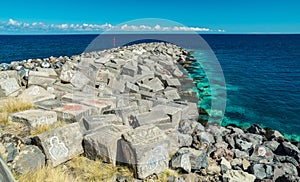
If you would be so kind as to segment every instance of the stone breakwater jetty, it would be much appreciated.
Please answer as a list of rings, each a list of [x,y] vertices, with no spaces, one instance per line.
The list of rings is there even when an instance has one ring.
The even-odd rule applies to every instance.
[[[242,181],[246,182],[255,181],[300,181],[299,172],[300,152],[298,146],[285,139],[277,130],[265,130],[256,124],[245,130],[232,126],[223,127],[215,124],[202,125],[198,120],[200,114],[209,115],[202,109],[197,108],[198,97],[196,93],[192,91],[193,83],[185,69],[195,60],[188,51],[174,45],[166,43],[149,43],[128,46],[97,52],[84,53],[70,57],[48,58],[43,60],[35,59],[7,64],[1,64],[0,81],[0,99],[13,98],[25,99],[34,103],[35,108],[11,114],[9,118],[12,122],[24,125],[24,129],[16,135],[1,129],[0,144],[0,151],[2,155],[0,162],[0,181],[13,181],[10,170],[20,175],[29,170],[35,170],[48,164],[53,167],[63,164],[74,157],[83,154],[87,157],[94,160],[98,159],[114,165],[127,165],[133,170],[136,182],[152,178],[169,168],[180,172],[181,177],[169,176],[167,180],[171,182],[186,181]],[[46,125],[53,125],[59,121],[63,121],[67,124],[42,133],[37,135],[31,135],[30,131],[38,127]]]

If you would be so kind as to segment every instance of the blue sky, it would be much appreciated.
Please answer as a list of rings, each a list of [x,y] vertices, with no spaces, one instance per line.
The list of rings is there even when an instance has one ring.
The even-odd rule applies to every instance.
[[[167,19],[181,23],[186,27],[182,30],[189,31],[197,31],[205,33],[300,33],[300,13],[299,15],[300,4],[299,0],[272,1],[268,0],[253,0],[249,1],[243,0],[204,0],[206,1],[198,0],[193,1],[187,0],[183,1],[171,0],[153,0],[149,1],[135,0],[112,0],[108,1],[92,0],[79,1],[79,0],[14,0],[2,0],[0,3],[0,34],[31,33],[95,33],[100,32],[112,27],[116,28],[118,24],[137,19],[146,18],[160,18]],[[135,25],[137,29],[144,25]],[[169,30],[175,29],[170,25]],[[155,31],[154,24],[151,28]]]

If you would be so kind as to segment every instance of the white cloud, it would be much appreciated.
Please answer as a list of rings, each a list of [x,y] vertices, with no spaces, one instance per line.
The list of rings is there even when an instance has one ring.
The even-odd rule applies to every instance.
[[[86,23],[80,24],[47,24],[43,22],[34,22],[30,23],[26,22],[20,22],[14,19],[10,19],[6,22],[0,22],[0,32],[6,32],[29,33],[42,33],[47,32],[59,33],[70,32],[74,33],[79,32],[101,32],[109,30],[116,31],[132,31],[136,32],[141,31],[169,32],[224,32],[224,30],[212,30],[208,28],[202,27],[197,27],[175,26],[165,26],[157,24],[155,26],[143,25],[134,25],[124,24],[120,26],[115,26],[111,24],[107,23],[103,24],[90,24]]]

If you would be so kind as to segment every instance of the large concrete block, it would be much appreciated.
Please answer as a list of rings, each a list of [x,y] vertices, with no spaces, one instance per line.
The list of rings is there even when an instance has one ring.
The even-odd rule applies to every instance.
[[[115,166],[119,161],[120,163],[124,162],[124,160],[121,149],[120,142],[122,134],[131,129],[129,126],[119,125],[110,125],[108,126],[104,126],[95,130],[88,134],[84,137],[84,150],[86,155],[90,158],[94,160],[96,159],[100,159],[104,161],[105,162],[111,163]]]
[[[107,114],[103,115],[93,115],[87,116],[83,118],[83,123],[86,130],[94,130],[94,129],[108,125],[113,125],[111,124],[118,125],[123,125],[123,123],[122,119],[114,114]]]
[[[58,76],[54,69],[49,68],[45,68],[37,67],[38,72],[42,72],[47,73],[49,78],[54,78],[55,80]],[[29,73],[30,75],[30,72]]]
[[[15,113],[11,115],[10,114],[10,119],[14,122],[18,122],[23,123],[30,127],[35,127],[45,125],[50,125],[55,123],[56,121],[57,123],[57,116],[56,112],[52,111],[47,111],[38,109],[36,110],[28,110]]]
[[[51,110],[58,107],[62,107],[63,106],[63,102],[59,100],[55,99],[48,99],[50,100],[45,100],[37,102],[34,103],[34,104],[37,108],[47,110]]]
[[[39,86],[30,86],[30,87],[23,91],[18,97],[19,98],[32,101],[32,102],[36,102],[44,100],[54,99],[56,97],[55,95],[50,93],[43,88]]]
[[[8,70],[6,71],[0,71],[0,81],[3,80],[5,80],[11,78],[16,78],[14,79],[19,80],[18,74],[16,70]]]
[[[136,119],[135,122],[131,123],[132,127],[136,128],[137,127],[145,125],[153,124],[158,126],[158,125],[162,124],[171,123],[170,117],[163,111],[161,110],[154,110],[154,111],[143,113],[136,115]]]
[[[164,95],[167,99],[172,101],[177,100],[181,99],[180,98],[180,94],[179,96],[177,89],[169,87],[167,88],[163,91]]]
[[[150,110],[153,111],[158,111],[156,112],[162,111],[171,118],[170,123],[162,123],[162,126],[160,127],[168,128],[178,129],[179,121],[180,123],[182,113],[182,109],[177,107],[174,107],[166,105],[156,105]]]
[[[58,119],[68,122],[80,122],[83,117],[95,114],[97,112],[94,107],[89,107],[84,105],[73,103],[63,103],[61,107],[54,108],[53,111],[55,111],[57,113]]]
[[[164,89],[164,85],[160,80],[160,79],[156,77],[152,79],[148,82],[146,83],[145,84],[150,87],[153,92],[157,92],[162,90]]]
[[[46,155],[47,163],[54,167],[69,160],[78,155],[83,153],[82,141],[83,139],[82,133],[80,132],[80,128],[78,123],[74,123],[58,128],[57,128],[33,137],[33,142],[43,150],[45,155]]]
[[[0,181],[7,182],[15,182],[15,180],[10,170],[3,159],[1,155],[0,156]]]
[[[160,129],[153,125],[145,125],[129,131],[122,135],[124,140],[121,140],[122,151],[125,162],[132,166],[135,173],[135,177],[143,179],[152,174],[157,174],[163,171],[168,168],[169,158],[169,142],[166,135]]]
[[[18,83],[18,81],[14,78],[7,78],[9,79],[0,80],[0,97],[6,97],[11,95],[15,93],[21,89],[21,88]]]
[[[40,87],[46,88],[53,85],[56,81],[57,80],[52,78],[39,76],[33,75],[29,75],[28,82],[28,86],[35,85],[42,86]]]
[[[90,79],[82,73],[80,72],[78,72],[74,74],[70,81],[71,84],[76,88],[82,89],[82,88],[90,82]]]

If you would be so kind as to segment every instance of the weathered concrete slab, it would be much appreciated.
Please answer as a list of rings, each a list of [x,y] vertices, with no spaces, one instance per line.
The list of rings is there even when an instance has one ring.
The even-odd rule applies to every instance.
[[[181,85],[180,81],[176,78],[168,78],[167,77],[166,82],[169,87],[175,87],[179,88]]]
[[[59,100],[55,99],[48,99],[50,100],[45,100],[37,102],[34,103],[35,106],[41,109],[47,110],[51,110],[58,107],[62,107],[63,106],[63,102]]]
[[[79,100],[78,103],[95,108],[96,109],[98,114],[102,114],[104,112],[108,110],[116,107],[116,98],[114,97],[104,97],[98,98],[100,97],[96,97],[94,98],[90,98]]]
[[[121,74],[126,75],[133,77],[137,74],[138,69],[137,64],[137,62],[134,62],[132,61],[127,63],[122,67],[122,71]]]
[[[111,163],[115,165],[119,162],[123,162],[125,161],[123,157],[120,142],[122,134],[132,129],[128,126],[120,125],[111,125],[109,126],[105,126],[93,131],[85,136],[83,144],[85,153],[88,157],[94,160],[96,159],[100,159],[104,161],[105,162]]]
[[[180,102],[176,103],[174,102],[170,102],[166,104],[173,107],[177,107],[182,109],[182,119],[185,119],[198,120],[199,115],[198,110],[197,104],[196,103],[188,102]]]
[[[138,92],[139,90],[139,86],[136,85],[128,81],[126,81],[125,86],[126,86],[126,90],[130,92]]]
[[[154,74],[154,72],[152,71],[146,71],[142,72],[140,75],[136,75],[134,78],[133,84],[134,83],[139,82],[147,80],[152,79],[155,77]]]
[[[55,95],[50,93],[43,88],[39,86],[30,86],[30,87],[24,90],[18,97],[19,98],[29,100],[33,102],[36,102],[44,100],[54,99],[56,97]]]
[[[37,67],[38,72],[42,72],[47,73],[49,78],[54,78],[55,80],[58,76],[54,69],[46,68]]]
[[[64,103],[62,107],[58,107],[53,109],[57,114],[59,120],[65,121],[68,122],[79,122],[83,117],[91,115],[95,113],[97,113],[96,112],[95,108],[86,106],[84,105],[73,103]]]
[[[1,80],[0,81],[0,97],[6,97],[12,95],[20,90],[21,88],[18,83],[18,81],[14,78],[7,78],[9,79]]]
[[[113,125],[111,124],[118,125],[123,125],[123,123],[122,119],[114,114],[107,114],[103,115],[93,115],[87,116],[83,118],[83,123],[86,130],[94,130],[94,129],[108,125]]]
[[[96,74],[96,84],[100,83],[98,82],[108,83],[108,80],[109,70],[104,70],[100,69],[102,70],[98,70]]]
[[[169,87],[167,88],[163,91],[165,97],[169,100],[179,100],[180,98],[179,94],[178,93],[177,89]]]
[[[42,86],[40,87],[46,88],[53,85],[56,81],[57,80],[52,78],[39,76],[33,75],[29,75],[28,80],[28,86],[35,85]]]
[[[159,78],[156,77],[152,79],[148,82],[145,84],[148,86],[151,88],[152,88],[153,92],[157,92],[162,90],[164,89],[164,85]]]
[[[145,125],[153,124],[156,125],[170,123],[171,121],[169,116],[163,111],[159,110],[154,110],[156,111],[153,111],[136,115],[136,122],[132,123],[132,127],[136,128],[137,127]]]
[[[122,135],[124,140],[121,140],[121,144],[124,158],[127,163],[132,165],[134,171],[137,178],[143,179],[150,175],[155,173],[157,174],[163,171],[168,168],[169,158],[169,142],[166,135],[160,129],[153,125],[145,125],[129,131]]]
[[[78,123],[74,123],[58,128],[54,129],[36,136],[33,138],[33,142],[39,146],[44,152],[45,156],[46,154],[47,163],[54,167],[69,160],[74,157],[78,155],[83,153],[82,141],[83,139],[82,133],[80,132],[80,128]]]
[[[111,61],[109,60],[113,57],[112,56],[111,54],[105,54],[107,55],[103,55],[103,56],[96,59],[95,58],[95,63],[105,64],[109,62]]]
[[[162,111],[171,118],[170,123],[165,123],[161,124],[164,125],[161,127],[170,128],[178,129],[179,121],[180,123],[182,113],[182,109],[179,108],[166,105],[157,105],[150,110],[152,111],[158,111],[156,112]]]
[[[19,80],[18,74],[16,70],[8,70],[6,71],[0,71],[0,81],[3,80],[5,80],[11,78],[16,78],[14,79]]]
[[[14,122],[18,122],[23,123],[30,127],[35,127],[45,125],[50,125],[55,123],[56,121],[57,123],[57,116],[56,112],[52,111],[48,111],[37,109],[33,110],[28,110],[15,113],[11,115],[10,114],[10,119]]]
[[[82,88],[90,82],[90,79],[82,73],[80,72],[78,72],[74,74],[70,81],[71,84],[76,88],[82,89]]]
[[[121,80],[118,80],[114,78],[110,80],[108,86],[114,90],[121,92],[124,92],[125,90],[125,81]]]

